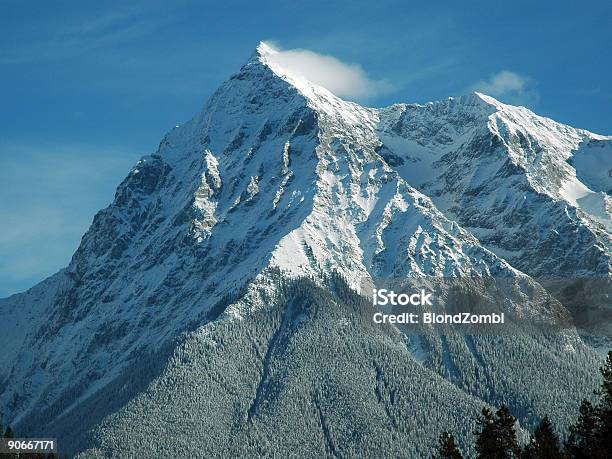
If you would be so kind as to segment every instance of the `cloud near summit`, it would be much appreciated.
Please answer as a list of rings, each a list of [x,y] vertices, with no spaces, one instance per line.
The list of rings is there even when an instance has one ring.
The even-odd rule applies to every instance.
[[[353,63],[346,63],[332,56],[321,54],[305,49],[293,49],[283,50],[278,45],[267,42],[266,43],[274,52],[267,56],[270,62],[281,67],[290,75],[296,77],[301,77],[326,88],[338,96],[353,99],[366,100],[381,94],[390,92],[393,88],[391,84],[384,80],[374,80],[370,78],[360,65]]]
[[[539,98],[538,92],[532,88],[533,82],[530,77],[506,70],[503,70],[491,76],[488,80],[479,81],[469,89],[482,92],[488,95],[499,98],[508,103],[517,104],[532,105],[538,102]]]

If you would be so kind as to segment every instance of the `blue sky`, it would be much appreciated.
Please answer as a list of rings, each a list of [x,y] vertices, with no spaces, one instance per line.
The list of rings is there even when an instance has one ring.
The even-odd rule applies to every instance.
[[[111,202],[115,188],[139,156],[153,152],[165,131],[191,117],[220,83],[242,65],[260,40],[268,40],[285,49],[303,48],[350,64],[372,85],[352,98],[376,107],[394,102],[425,102],[480,89],[504,101],[526,105],[542,115],[603,134],[612,134],[612,2],[515,1],[427,2],[390,1],[348,2],[253,2],[143,2],[23,1],[1,0],[0,11],[0,297],[26,289],[67,264],[96,211]]]

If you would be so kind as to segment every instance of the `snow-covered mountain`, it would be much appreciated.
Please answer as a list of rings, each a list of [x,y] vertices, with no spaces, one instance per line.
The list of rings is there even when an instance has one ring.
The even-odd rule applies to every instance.
[[[269,58],[275,51],[262,43],[244,67],[217,90],[197,116],[166,134],[156,153],[141,159],[118,188],[113,203],[97,214],[68,267],[26,292],[0,301],[0,412],[22,432],[58,436],[70,453],[86,450],[84,456],[131,456],[141,446],[164,457],[181,452],[198,456],[255,455],[355,455],[359,453],[418,456],[430,452],[440,431],[451,428],[466,438],[473,429],[468,421],[483,403],[508,403],[526,427],[547,413],[562,425],[572,419],[577,404],[596,385],[598,357],[573,328],[549,335],[465,336],[455,333],[412,336],[404,329],[372,323],[372,306],[355,292],[365,278],[469,278],[484,298],[492,292],[480,279],[506,278],[505,307],[526,318],[562,315],[566,310],[535,278],[611,278],[612,139],[562,125],[480,94],[424,105],[398,105],[375,110],[339,99],[324,88],[289,73]]]
[[[544,277],[609,276],[612,268],[612,197],[612,138],[573,128],[536,115],[524,107],[515,107],[503,104],[488,96],[476,93],[465,97],[424,105],[396,105],[381,111],[380,136],[383,144],[381,153],[397,159],[397,169],[403,178],[430,196],[442,211],[474,234],[488,248],[531,276]]]

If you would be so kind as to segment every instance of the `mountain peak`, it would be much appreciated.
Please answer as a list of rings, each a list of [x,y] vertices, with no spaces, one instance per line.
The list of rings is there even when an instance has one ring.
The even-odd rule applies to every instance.
[[[343,121],[351,125],[370,118],[371,110],[353,102],[347,101],[337,96],[327,88],[309,78],[303,71],[303,67],[292,65],[293,60],[282,56],[284,52],[262,40],[255,49],[246,65],[241,70],[236,79],[249,81],[255,83],[258,94],[268,85],[275,87],[277,92],[286,92],[291,93],[299,99],[298,105],[304,104],[324,115],[328,115],[335,119]],[[273,96],[267,99],[270,104],[275,104],[278,98]],[[232,86],[232,93],[237,87]]]
[[[287,58],[287,54],[283,52],[269,43],[261,40],[255,49],[245,67],[256,66],[263,66],[285,82],[296,89],[302,96],[312,101],[319,101],[324,100],[337,104],[344,101],[318,82],[313,81],[307,74],[302,67],[296,66],[294,57]]]
[[[297,87],[296,80],[301,80],[302,84],[308,80],[303,76],[290,71],[287,66],[280,63],[278,58],[279,50],[270,44],[261,40],[255,49],[246,65],[246,66],[255,65],[261,65],[269,69],[277,76],[282,78]]]
[[[276,54],[278,51],[272,46],[264,41],[260,41],[256,48],[255,53],[260,56],[263,57],[273,54]]]
[[[475,107],[483,109],[490,114],[494,112],[502,110],[506,105],[491,96],[478,92],[474,91],[457,97],[449,97],[448,100],[451,106],[456,104],[463,107]]]
[[[264,41],[260,41],[252,53],[246,65],[253,64],[260,64],[267,65],[268,61],[267,59],[270,55],[274,55],[278,52],[273,46],[269,44]]]
[[[498,106],[503,105],[502,103],[493,97],[477,91],[470,92],[470,96],[479,100],[486,103],[486,104],[491,105]]]

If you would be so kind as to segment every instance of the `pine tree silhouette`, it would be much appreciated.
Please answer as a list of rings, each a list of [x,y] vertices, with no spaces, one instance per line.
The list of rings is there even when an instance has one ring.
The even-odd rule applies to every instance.
[[[496,436],[493,413],[488,408],[484,407],[482,410],[481,414],[477,419],[477,423],[479,427],[479,431],[475,432],[477,436],[476,444],[477,458],[488,458],[493,456],[497,450],[497,443]]]
[[[510,413],[508,407],[502,405],[495,415],[487,408],[483,408],[481,416],[477,419],[477,423],[480,427],[480,431],[476,432],[477,436],[476,446],[477,456],[480,459],[503,459],[516,458],[520,457],[520,448],[518,444],[515,427],[516,419]]]
[[[610,351],[604,364],[600,370],[603,377],[602,389],[599,393],[601,398],[597,411],[600,423],[599,428],[599,436],[598,447],[600,454],[604,457],[612,457],[612,351]]]
[[[518,444],[515,426],[516,426],[516,418],[512,416],[507,406],[502,405],[496,413],[497,418],[495,424],[498,437],[500,441],[500,448],[503,456],[497,456],[499,457],[507,458],[520,457],[520,448]]]
[[[460,452],[456,444],[455,439],[453,435],[447,432],[443,432],[439,438],[439,442],[438,453],[437,458],[442,459],[464,459]]]
[[[562,457],[561,445],[559,437],[554,431],[552,424],[547,416],[545,416],[536,428],[534,432],[534,437],[532,443],[526,448],[530,451],[528,457],[536,459],[556,459]]]
[[[516,430],[516,419],[511,415],[507,406],[502,405],[495,415],[485,406],[477,419],[478,431],[474,432],[477,436],[476,443],[477,459],[508,459],[521,457],[523,459],[556,459],[560,458],[583,459],[612,459],[612,351],[610,351],[604,364],[600,370],[603,377],[601,389],[595,393],[601,396],[599,402],[596,406],[584,398],[579,410],[579,416],[575,424],[569,428],[570,435],[564,445],[566,451],[562,450],[559,436],[555,432],[549,418],[545,416],[535,430],[532,440],[522,451],[518,444]],[[456,446],[454,437],[446,432],[439,437],[438,458],[455,458],[461,456]]]
[[[598,422],[597,411],[587,399],[583,400],[579,410],[579,416],[576,424],[570,427],[570,434],[565,446],[568,454],[571,458],[580,459],[584,459],[596,457],[598,434]]]

